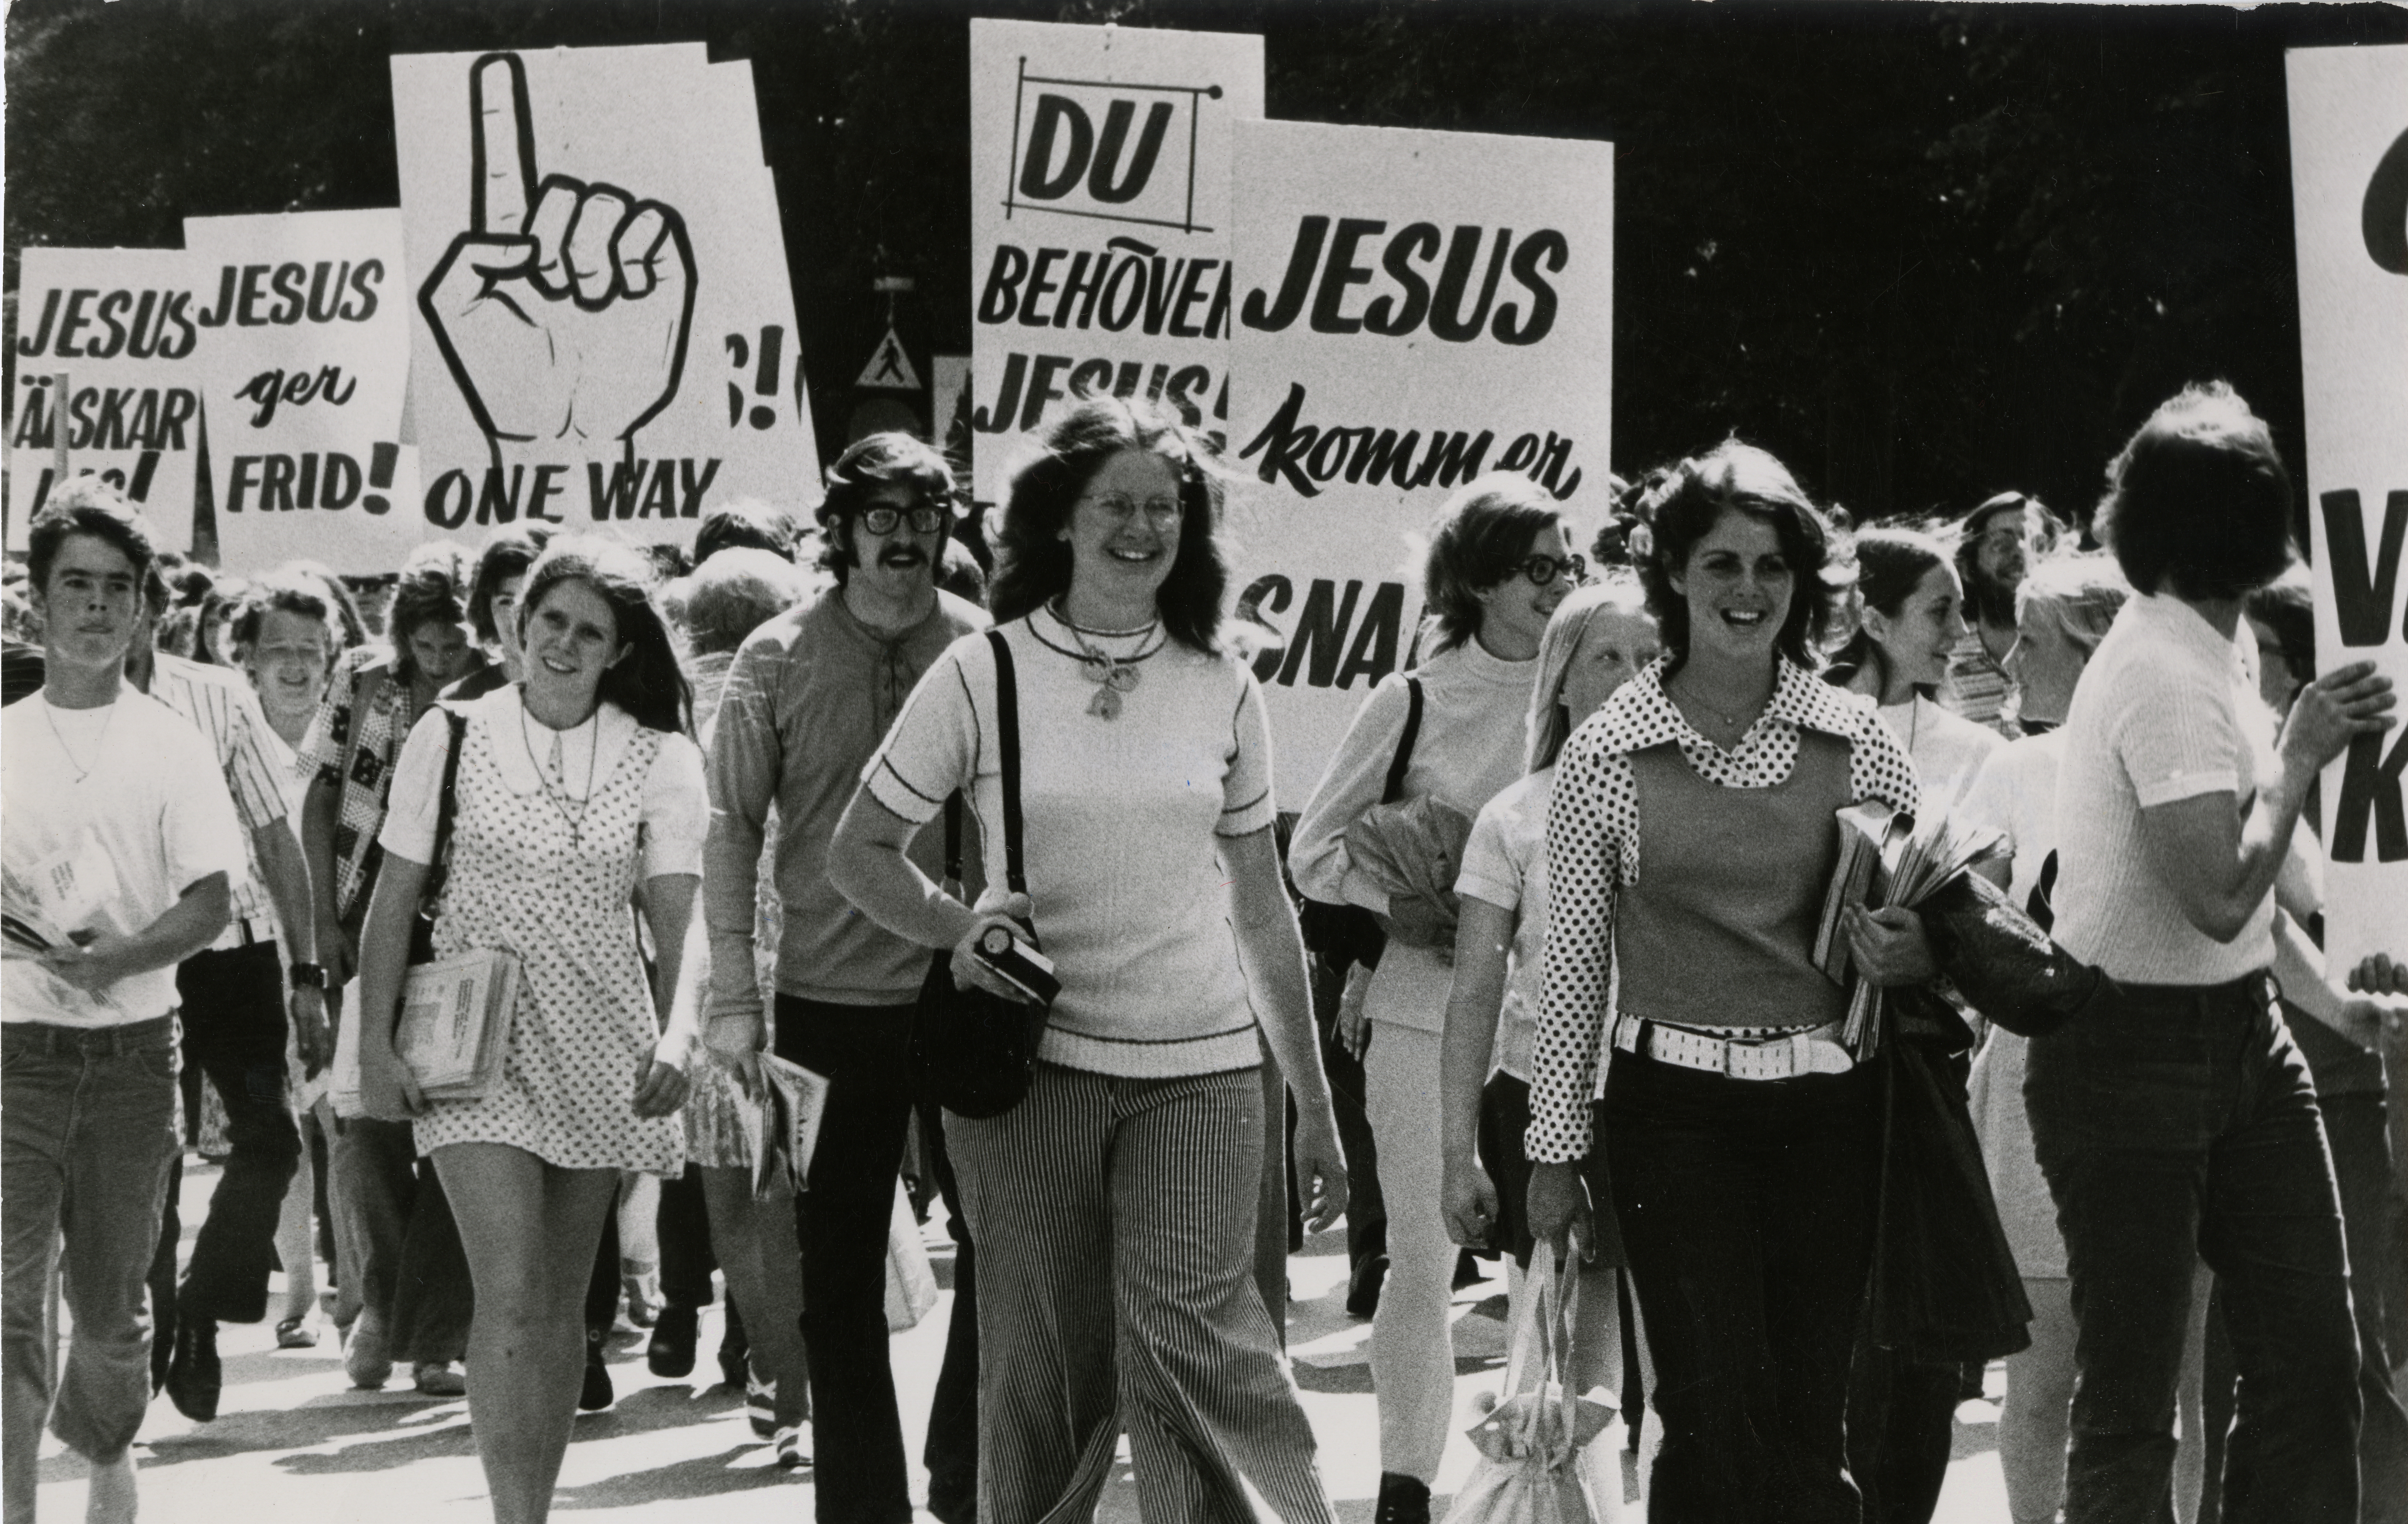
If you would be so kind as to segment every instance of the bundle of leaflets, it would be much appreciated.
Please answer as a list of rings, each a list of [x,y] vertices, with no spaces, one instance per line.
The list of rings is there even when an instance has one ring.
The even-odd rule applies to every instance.
[[[758,1056],[765,1092],[760,1098],[746,1096],[740,1108],[756,1198],[770,1194],[781,1169],[795,1190],[800,1190],[807,1180],[830,1084],[827,1078],[771,1053]]]
[[[1978,862],[1999,854],[2004,835],[1994,828],[1967,828],[1953,824],[1945,811],[1932,810],[1921,820],[1876,801],[1866,801],[1839,811],[1842,838],[1840,860],[1827,895],[1814,951],[1818,966],[1837,982],[1847,984],[1854,972],[1841,917],[1849,906],[1916,908]],[[1861,1062],[1874,1056],[1880,1045],[1882,990],[1860,977],[1855,979],[1842,1040]]]
[[[431,1099],[473,1099],[484,1096],[500,1075],[520,974],[519,959],[497,949],[480,949],[408,969],[394,1033],[395,1050],[418,1080],[422,1093]]]

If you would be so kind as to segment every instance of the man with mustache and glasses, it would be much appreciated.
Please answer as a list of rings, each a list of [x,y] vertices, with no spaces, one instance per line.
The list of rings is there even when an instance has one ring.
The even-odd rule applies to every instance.
[[[1975,507],[1960,527],[1955,560],[1964,591],[1968,630],[1953,650],[1938,701],[1948,710],[2013,739],[2026,733],[2017,721],[2020,696],[2003,662],[2017,639],[2016,592],[2031,563],[2054,548],[2061,530],[2058,520],[2038,499],[2011,490],[1995,495]]]
[[[706,1041],[742,1066],[764,1043],[763,996],[754,976],[755,880],[772,807],[776,807],[775,877],[783,915],[775,977],[775,1051],[831,1080],[827,1105],[799,1209],[805,1252],[803,1319],[815,1417],[817,1505],[820,1524],[908,1524],[912,1511],[887,1346],[884,1297],[887,1233],[912,1100],[905,1046],[928,953],[856,912],[834,889],[825,867],[831,836],[866,765],[923,673],[953,641],[986,625],[981,609],[938,589],[936,577],[952,521],[953,478],[942,458],[924,442],[897,432],[862,438],[831,467],[820,513],[833,588],[760,626],[738,650],[708,747],[713,817],[706,848],[705,908],[712,950]],[[957,1464],[932,1464],[931,1511],[948,1524],[966,1524],[975,1508],[966,1453]],[[931,877],[942,877],[942,834],[926,832],[913,850]]]

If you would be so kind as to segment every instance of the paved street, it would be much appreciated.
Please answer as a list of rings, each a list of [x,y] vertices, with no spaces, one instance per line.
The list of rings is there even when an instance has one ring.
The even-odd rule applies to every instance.
[[[146,1524],[199,1524],[271,1517],[284,1524],[480,1524],[490,1517],[463,1400],[423,1400],[408,1389],[406,1369],[384,1393],[355,1392],[345,1380],[331,1330],[316,1350],[276,1351],[271,1324],[222,1330],[226,1385],[220,1418],[192,1425],[162,1396],[153,1404],[137,1449]],[[609,1510],[626,1524],[695,1524],[767,1517],[801,1520],[811,1516],[810,1472],[781,1473],[746,1424],[738,1392],[699,1383],[716,1375],[717,1309],[706,1316],[695,1379],[663,1382],[644,1369],[641,1334],[624,1331],[613,1344],[614,1408],[579,1418],[554,1507],[561,1511]],[[1378,1478],[1376,1417],[1366,1346],[1369,1327],[1344,1315],[1342,1235],[1331,1232],[1291,1259],[1291,1341],[1305,1403],[1323,1446],[1323,1463],[1344,1524],[1369,1524]],[[1996,1409],[1979,1402],[1959,1409],[1956,1453],[1938,1517],[1942,1524],[1997,1524],[2007,1517],[1993,1440]],[[943,1297],[928,1318],[893,1342],[909,1453],[917,1458],[950,1309],[950,1244],[939,1227],[927,1235]],[[1498,1278],[1457,1295],[1458,1411],[1468,1428],[1474,1394],[1496,1389],[1504,1360],[1504,1287]],[[43,1453],[39,1508],[45,1524],[80,1519],[85,1489],[81,1465],[51,1441]],[[1138,1515],[1124,1456],[1100,1510],[1107,1524],[1133,1524]],[[185,1173],[186,1249],[218,1172],[204,1164]],[[1470,1472],[1477,1454],[1459,1434],[1450,1446],[1438,1490],[1450,1494]],[[924,1496],[925,1477],[915,1470],[913,1495]],[[1624,1519],[1643,1517],[1634,1500]]]

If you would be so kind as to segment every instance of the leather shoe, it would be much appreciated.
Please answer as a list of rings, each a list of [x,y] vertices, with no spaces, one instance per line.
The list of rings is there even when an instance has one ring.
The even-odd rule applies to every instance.
[[[1373,1517],[1374,1524],[1430,1524],[1430,1489],[1426,1484],[1408,1474],[1383,1472]]]
[[[669,1304],[661,1309],[647,1346],[647,1366],[653,1374],[669,1379],[688,1376],[695,1365],[698,1315],[695,1308]]]
[[[1390,1261],[1385,1254],[1368,1256],[1355,1264],[1350,1277],[1345,1310],[1352,1317],[1368,1320],[1375,1316]]]
[[[580,1411],[592,1412],[610,1407],[615,1398],[613,1384],[604,1358],[605,1332],[599,1331],[588,1331],[586,1359],[578,1404]]]
[[[222,1392],[222,1372],[216,1343],[217,1326],[213,1320],[187,1316],[179,1320],[165,1387],[178,1411],[196,1422],[208,1422],[217,1417]]]

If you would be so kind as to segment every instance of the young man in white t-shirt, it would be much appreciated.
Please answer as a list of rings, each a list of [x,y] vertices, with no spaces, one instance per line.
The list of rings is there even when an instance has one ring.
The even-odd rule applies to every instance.
[[[2057,795],[2056,940],[2119,982],[2077,1020],[2031,1043],[2025,1090],[2034,1142],[2066,1245],[2079,1369],[2065,1502],[2068,1524],[2163,1519],[2175,1443],[2172,1417],[2196,1257],[2215,1272],[2242,1384],[2223,1483],[2227,1520],[2350,1524],[2358,1517],[2358,1360],[2333,1171],[2306,1067],[2276,1005],[2271,897],[2310,784],[2353,738],[2389,727],[2390,684],[2358,662],[2302,689],[2278,740],[2256,691],[2254,641],[2241,613],[2246,593],[2273,580],[2289,563],[2290,484],[2265,424],[2222,383],[2188,389],[2156,411],[2115,461],[2101,528],[2135,590],[2083,673],[2066,719]]]
[[[229,921],[230,882],[244,867],[244,845],[216,761],[191,724],[122,681],[152,547],[140,519],[112,489],[89,476],[66,486],[34,521],[28,538],[32,597],[45,622],[45,689],[13,708],[0,734],[9,945],[0,982],[0,1048],[7,1058],[0,1093],[0,1224],[5,1224],[5,1407],[7,1524],[32,1524],[43,1421],[92,1464],[90,1518],[115,1523],[136,1511],[130,1446],[150,1399],[144,1275],[155,1246],[175,1139],[176,964],[211,943]],[[47,1279],[61,1259],[74,1334],[61,1377],[44,1328]]]

